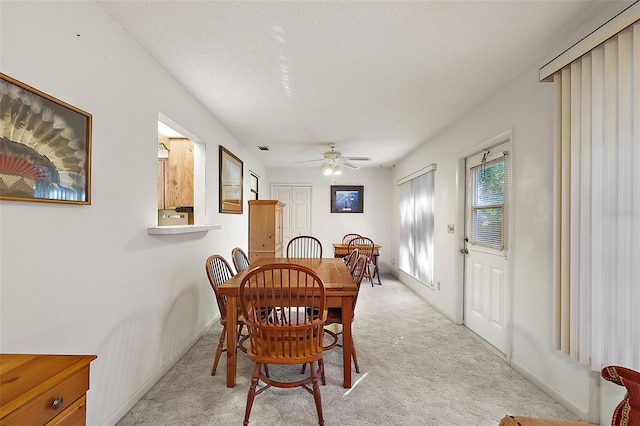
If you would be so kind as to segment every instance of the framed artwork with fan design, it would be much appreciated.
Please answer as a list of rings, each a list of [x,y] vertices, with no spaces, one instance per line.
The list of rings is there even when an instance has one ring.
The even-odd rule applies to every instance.
[[[75,204],[91,204],[91,147],[92,115],[4,74],[0,73],[0,199],[9,200]]]

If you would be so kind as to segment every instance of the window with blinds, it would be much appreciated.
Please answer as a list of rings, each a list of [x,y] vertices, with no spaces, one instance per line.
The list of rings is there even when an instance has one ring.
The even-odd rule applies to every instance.
[[[470,185],[469,198],[470,215],[469,219],[470,239],[470,243],[500,250],[504,248],[505,184],[505,158],[501,157],[470,169],[469,181]]]
[[[432,165],[397,182],[399,188],[400,214],[399,269],[433,289],[434,277],[434,185],[435,165]]]

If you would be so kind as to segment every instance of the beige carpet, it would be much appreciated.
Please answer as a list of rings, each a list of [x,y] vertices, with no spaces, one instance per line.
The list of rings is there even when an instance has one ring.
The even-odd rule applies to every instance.
[[[492,350],[465,327],[454,324],[401,284],[388,276],[383,276],[383,285],[372,287],[365,280],[361,289],[353,327],[361,374],[353,373],[354,386],[351,390],[342,388],[341,347],[325,353],[327,385],[321,387],[325,425],[496,425],[505,414],[514,414],[576,420],[575,416],[510,367]],[[119,421],[118,426],[209,425],[242,425],[251,366],[245,354],[239,353],[237,386],[232,389],[226,389],[224,355],[215,377],[209,376],[221,327],[217,324]],[[288,390],[271,388],[255,399],[251,416],[251,425],[313,425],[318,423],[312,396],[301,388]],[[270,368],[270,373],[297,375],[300,371],[297,365],[285,372]]]

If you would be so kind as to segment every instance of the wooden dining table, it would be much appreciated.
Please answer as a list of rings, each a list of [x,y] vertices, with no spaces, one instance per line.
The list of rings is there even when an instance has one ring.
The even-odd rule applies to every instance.
[[[342,259],[336,258],[282,258],[264,257],[251,262],[248,268],[239,273],[220,285],[219,292],[227,298],[227,324],[237,324],[237,300],[241,282],[251,269],[268,264],[282,264],[291,263],[308,267],[317,273],[324,283],[327,302],[327,307],[342,307],[342,312],[343,342],[351,342],[352,336],[353,298],[358,294],[358,288]],[[231,388],[235,386],[236,378],[237,352],[237,328],[233,326],[228,326],[226,335],[227,361],[227,387]],[[352,385],[351,370],[352,346],[347,344],[343,346],[343,386],[350,389]]]

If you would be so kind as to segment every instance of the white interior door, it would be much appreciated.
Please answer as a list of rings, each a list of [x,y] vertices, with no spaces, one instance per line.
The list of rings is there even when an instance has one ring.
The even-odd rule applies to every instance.
[[[289,185],[285,185],[273,184],[271,190],[273,199],[277,199],[285,204],[283,211],[283,243],[285,248],[292,237],[300,235],[311,235],[311,186]]]
[[[510,292],[508,275],[507,229],[508,195],[510,171],[508,142],[483,151],[466,159],[466,178],[465,247],[462,251],[465,255],[464,298],[464,320],[466,326],[503,353],[507,353],[509,313],[507,296]]]

